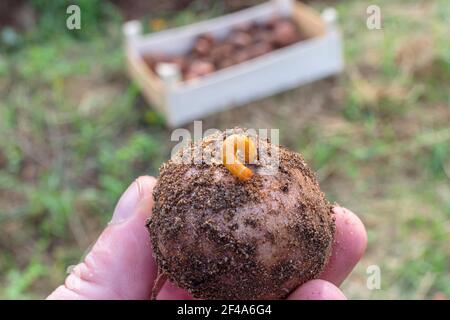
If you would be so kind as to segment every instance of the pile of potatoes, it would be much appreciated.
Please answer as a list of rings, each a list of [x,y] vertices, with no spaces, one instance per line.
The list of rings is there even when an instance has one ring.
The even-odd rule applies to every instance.
[[[229,300],[274,299],[285,298],[289,293],[300,285],[319,276],[330,258],[335,231],[335,218],[330,204],[321,190],[313,172],[300,154],[271,143],[264,138],[242,128],[235,128],[221,132],[217,132],[193,143],[180,150],[177,156],[162,165],[158,182],[153,192],[154,202],[153,212],[147,223],[153,249],[162,279],[166,277],[176,285],[187,290],[196,298]],[[244,142],[242,148],[248,146],[249,153],[244,152],[243,159],[247,158],[254,164],[250,168],[241,163],[230,166],[214,153],[224,147],[237,147],[239,141]],[[203,154],[211,154],[211,159],[204,159],[200,165],[195,163],[194,158]],[[278,163],[276,171],[267,175],[267,170],[273,165],[274,158]],[[252,172],[250,176],[231,168],[243,167]],[[258,155],[257,159],[251,160],[250,149]],[[176,157],[183,157],[183,163],[177,162]],[[157,285],[154,289],[155,296],[159,289]]]
[[[234,28],[226,38],[222,40],[217,40],[210,34],[206,33],[201,35],[196,39],[192,48],[188,53],[182,56],[167,56],[163,54],[156,54],[144,56],[145,61],[153,71],[156,71],[156,67],[158,63],[167,62],[178,64],[181,71],[183,80],[188,80],[197,78],[213,72],[257,57],[265,54],[269,52],[292,44],[302,40],[305,38],[301,33],[297,25],[289,18],[274,17],[264,23],[251,23]]]

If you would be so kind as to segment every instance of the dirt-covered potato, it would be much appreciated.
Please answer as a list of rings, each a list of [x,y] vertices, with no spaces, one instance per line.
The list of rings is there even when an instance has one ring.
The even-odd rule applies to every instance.
[[[156,260],[162,273],[179,286],[186,289],[196,297],[208,299],[275,299],[285,297],[299,285],[318,276],[328,261],[334,236],[334,219],[330,205],[321,191],[312,171],[308,167],[301,156],[282,147],[273,145],[242,129],[235,129],[212,135],[181,150],[178,155],[186,160],[196,158],[197,164],[170,160],[161,167],[159,180],[154,191],[154,207],[152,215],[147,224]],[[248,181],[242,181],[230,173],[222,163],[222,158],[217,153],[225,138],[231,134],[242,134],[251,138],[259,151],[272,147],[270,154],[260,154],[253,165],[246,165],[255,173]],[[275,173],[267,170],[274,162],[274,150],[279,155]],[[200,152],[212,156],[212,161],[198,161]]]

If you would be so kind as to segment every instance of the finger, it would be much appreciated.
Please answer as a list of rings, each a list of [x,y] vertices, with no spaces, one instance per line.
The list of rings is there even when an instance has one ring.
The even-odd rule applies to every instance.
[[[340,289],[330,282],[319,279],[315,279],[307,282],[298,288],[293,292],[289,295],[288,300],[346,300],[345,296],[340,290]]]
[[[347,209],[339,207],[335,207],[333,210],[335,214],[336,222],[336,229],[332,252],[329,262],[319,278],[332,282],[334,285],[339,286],[353,269],[364,253],[367,243],[367,235],[363,224],[359,218],[353,213]]]
[[[152,191],[156,181],[153,177],[140,177],[132,184],[122,196],[117,205],[110,223],[100,236],[82,263],[75,266],[63,285],[58,288],[47,299],[146,299],[150,297],[150,293],[156,276],[156,265],[152,253],[149,236],[144,224],[152,209]]]
[[[157,296],[157,300],[194,300],[194,298],[185,290],[180,288],[171,282],[170,281],[166,281],[162,288]]]

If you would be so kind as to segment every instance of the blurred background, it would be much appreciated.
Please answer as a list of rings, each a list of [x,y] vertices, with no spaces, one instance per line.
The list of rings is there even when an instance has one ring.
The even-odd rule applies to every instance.
[[[165,126],[163,117],[147,104],[126,74],[121,29],[123,22],[129,19],[141,19],[149,32],[202,20],[263,2],[256,0],[207,1],[203,0],[111,0],[81,0],[73,2],[80,6],[82,29],[70,31],[65,27],[67,6],[73,1],[3,0],[0,4],[0,299],[43,298],[64,280],[67,267],[77,263],[108,222],[118,197],[137,176],[145,174],[157,175],[159,165],[171,156],[170,130]],[[450,9],[448,0],[312,1],[305,1],[319,11],[329,6],[335,7],[339,15],[338,23],[343,33],[346,66],[343,73],[254,103],[205,118],[202,127],[224,129],[239,125],[252,128],[280,128],[280,143],[303,154],[308,162],[317,172],[320,184],[330,200],[352,209],[364,222],[368,230],[369,244],[365,257],[343,285],[343,291],[351,298],[445,299],[450,297]],[[381,8],[382,30],[369,30],[366,26],[366,8],[373,3]],[[367,267],[377,264],[381,269],[381,290],[369,290],[366,285]]]

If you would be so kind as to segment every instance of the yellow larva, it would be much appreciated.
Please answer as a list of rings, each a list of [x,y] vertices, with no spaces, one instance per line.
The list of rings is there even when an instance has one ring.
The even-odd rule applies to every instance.
[[[237,134],[233,134],[225,139],[222,146],[222,160],[224,165],[231,173],[242,181],[246,181],[250,179],[253,175],[252,170],[245,166],[245,164],[240,161],[237,156],[238,150],[244,154],[245,163],[250,163],[254,161],[257,154],[257,150],[255,145],[252,140],[248,137],[244,135]]]

